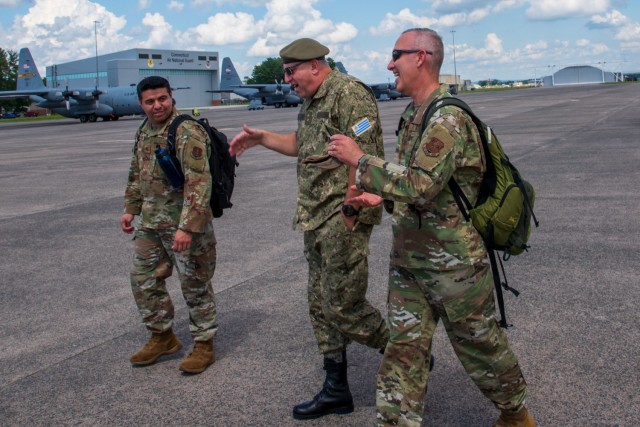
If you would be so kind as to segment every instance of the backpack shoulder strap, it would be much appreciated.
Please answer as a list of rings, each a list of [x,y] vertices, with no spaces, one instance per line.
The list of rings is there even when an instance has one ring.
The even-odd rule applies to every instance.
[[[175,141],[178,127],[185,121],[189,120],[198,121],[187,114],[183,114],[178,116],[170,123],[167,134],[167,143],[169,147],[171,152],[175,155]]]

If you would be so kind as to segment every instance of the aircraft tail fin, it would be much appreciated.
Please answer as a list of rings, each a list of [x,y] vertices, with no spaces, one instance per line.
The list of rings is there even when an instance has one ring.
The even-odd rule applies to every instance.
[[[345,74],[349,74],[348,73],[342,62],[336,62],[335,65],[338,70],[339,71]]]
[[[234,86],[238,86],[243,84],[230,58],[228,57],[224,57],[222,62],[221,71],[221,77],[220,90],[230,90]]]
[[[34,90],[45,89],[45,86],[30,52],[28,48],[22,48],[19,53],[17,84],[16,88],[18,91],[23,90]]]

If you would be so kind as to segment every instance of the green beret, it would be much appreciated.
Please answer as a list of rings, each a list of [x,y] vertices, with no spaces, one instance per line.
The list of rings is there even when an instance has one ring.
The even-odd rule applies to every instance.
[[[329,49],[315,40],[308,38],[302,38],[294,41],[280,50],[280,56],[285,63],[310,60],[323,57],[329,53]]]

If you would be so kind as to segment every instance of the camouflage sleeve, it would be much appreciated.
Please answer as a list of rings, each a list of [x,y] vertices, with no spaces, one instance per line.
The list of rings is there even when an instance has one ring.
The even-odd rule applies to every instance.
[[[142,200],[140,188],[140,175],[137,156],[137,143],[135,143],[132,150],[132,154],[128,177],[127,185],[125,190],[124,207],[124,213],[138,215],[141,213],[142,205]],[[138,134],[136,134],[136,142],[138,139]]]
[[[212,183],[208,160],[211,150],[209,137],[199,125],[187,122],[178,127],[177,155],[180,160],[185,179],[183,192],[184,196],[183,207],[179,224],[180,229],[196,233],[202,233],[211,218],[210,209],[210,198]]]
[[[379,118],[376,99],[363,84],[353,81],[348,85],[348,89],[342,92],[337,100],[339,112],[338,116],[340,121],[340,130],[347,136],[353,139],[364,153],[382,157],[384,156],[384,151],[382,145],[382,130]]]
[[[457,121],[456,115],[443,115],[440,120],[433,122],[425,129],[419,145],[413,154],[409,167],[391,163],[379,158],[366,155],[360,160],[356,176],[356,183],[360,189],[377,194],[386,199],[415,205],[419,207],[435,197],[444,187],[455,170],[456,161],[456,155],[462,151],[465,138],[451,125]]]

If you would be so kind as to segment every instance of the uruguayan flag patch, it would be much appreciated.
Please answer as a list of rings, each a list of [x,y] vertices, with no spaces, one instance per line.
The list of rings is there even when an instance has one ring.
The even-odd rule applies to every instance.
[[[359,136],[371,129],[372,125],[368,118],[364,118],[354,125],[352,128],[356,136]]]

